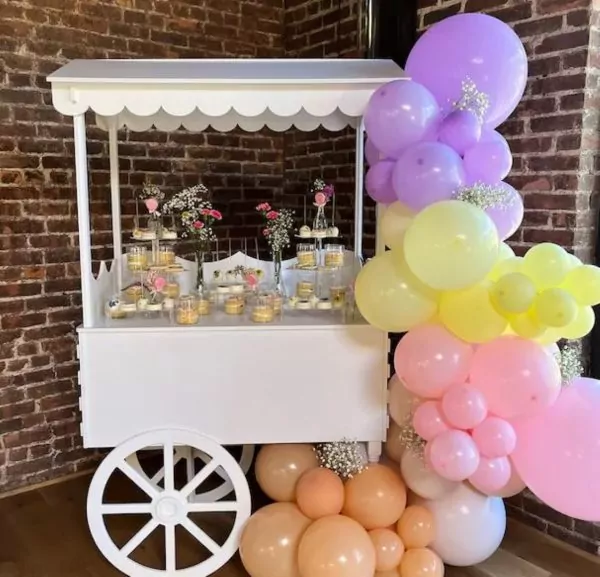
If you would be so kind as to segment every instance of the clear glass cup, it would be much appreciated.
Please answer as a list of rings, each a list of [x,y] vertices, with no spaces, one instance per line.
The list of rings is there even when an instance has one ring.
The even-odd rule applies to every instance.
[[[127,263],[128,269],[132,272],[137,273],[146,270],[148,263],[148,255],[146,247],[142,246],[129,246],[127,253]]]
[[[266,296],[258,296],[253,303],[251,310],[251,318],[254,323],[268,323],[273,322],[275,315],[275,311],[273,305],[273,298],[270,296],[264,295]]]
[[[181,325],[193,325],[198,323],[199,315],[197,308],[197,301],[195,296],[191,295],[184,295],[179,300],[177,304],[176,315],[176,322]]]
[[[338,268],[344,266],[344,246],[337,244],[325,244],[325,250],[324,263],[326,268]]]
[[[317,254],[315,246],[313,244],[303,243],[297,245],[296,250],[298,267],[303,268],[314,268],[317,264]]]
[[[160,245],[158,253],[158,265],[163,266],[167,266],[175,264],[175,253],[173,247],[169,245]]]

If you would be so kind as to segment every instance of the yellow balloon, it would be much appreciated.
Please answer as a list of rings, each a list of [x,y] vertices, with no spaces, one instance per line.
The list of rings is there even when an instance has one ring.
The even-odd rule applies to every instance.
[[[568,253],[563,249],[557,245],[550,243],[542,243],[531,248],[525,255],[523,265],[523,272],[532,279],[538,290],[555,287],[561,284],[565,278],[572,265]]]
[[[536,339],[542,337],[547,331],[548,327],[542,324],[533,311],[529,311],[523,314],[510,316],[510,325],[515,334],[527,339]]]
[[[477,285],[465,290],[444,292],[441,297],[439,314],[444,325],[453,333],[464,341],[472,343],[483,343],[494,339],[503,334],[508,325],[508,321],[497,312],[492,305],[488,289],[483,285]]]
[[[541,323],[552,328],[560,328],[565,327],[575,320],[578,310],[577,304],[575,300],[566,290],[559,288],[549,288],[537,295],[534,305],[535,314]]]
[[[542,335],[533,339],[537,342],[542,345],[547,345],[554,344],[558,341],[563,338],[561,329],[552,328],[548,328]]]
[[[582,306],[592,306],[600,304],[600,268],[590,265],[582,265],[574,268],[568,272],[561,286],[574,297],[578,304]]]
[[[490,295],[493,305],[500,314],[521,314],[526,312],[532,305],[536,296],[536,290],[534,284],[528,277],[521,273],[516,272],[503,275],[497,280],[491,288]]]
[[[523,257],[509,257],[509,258],[497,261],[487,277],[490,280],[495,281],[507,274],[514,273],[522,271]]]
[[[510,258],[515,257],[515,253],[514,252],[510,246],[504,242],[500,242],[499,248],[498,261],[506,260],[506,259]]]
[[[560,330],[562,338],[571,339],[578,339],[587,335],[592,329],[595,323],[595,313],[591,306],[585,306],[583,307],[579,307],[576,317],[570,324]]]
[[[382,330],[392,332],[404,332],[426,321],[434,315],[437,309],[436,294],[417,279],[410,270],[404,259],[401,251],[388,251],[370,260],[359,273],[355,286],[355,295],[357,306],[367,322]]]
[[[405,231],[412,222],[416,213],[398,201],[388,206],[385,210],[380,222],[380,231],[385,244],[388,248],[402,250]]]
[[[495,225],[489,216],[482,210],[466,202],[451,200],[434,203],[417,214],[405,233],[404,244],[404,253],[408,264],[415,275],[425,284],[439,290],[456,290],[468,288],[482,281],[490,271],[498,258],[499,242]]]

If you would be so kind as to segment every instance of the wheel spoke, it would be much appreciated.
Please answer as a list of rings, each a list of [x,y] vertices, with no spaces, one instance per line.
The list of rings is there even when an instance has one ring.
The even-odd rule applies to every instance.
[[[238,503],[234,501],[219,501],[217,502],[199,502],[189,503],[187,508],[189,513],[200,513],[223,512],[236,512],[239,508]]]
[[[216,469],[216,473],[220,476],[222,480],[227,481],[229,480],[229,477],[223,467],[219,467]],[[206,464],[210,462],[211,458],[207,455],[206,454],[199,451],[197,454],[197,457]]]
[[[174,450],[172,441],[167,441],[164,445],[163,451],[164,461],[164,489],[167,491],[174,491]]]
[[[181,523],[181,525],[200,543],[214,555],[215,555],[222,549],[216,542],[194,523],[190,519],[186,517]]]
[[[166,566],[166,570],[169,575],[174,573],[176,569],[176,555],[175,532],[175,525],[165,525],[165,548]]]
[[[164,478],[165,474],[165,468],[163,465],[150,479],[153,484],[158,485],[158,482]],[[178,449],[180,448],[176,448],[174,452],[175,454],[173,464],[174,467],[185,455]]]
[[[149,503],[121,503],[117,504],[101,504],[101,511],[103,515],[132,514],[150,514],[152,511],[152,505]]]
[[[151,498],[154,498],[158,493],[158,489],[154,486],[126,461],[122,461],[118,464],[118,468],[134,483]]]
[[[181,491],[181,495],[185,498],[189,496],[193,492],[217,469],[218,465],[217,460],[213,458],[210,462],[203,467],[194,477],[191,481],[186,484]]]
[[[158,522],[152,519],[141,528],[128,542],[122,549],[121,547],[121,551],[127,558],[158,526]]]

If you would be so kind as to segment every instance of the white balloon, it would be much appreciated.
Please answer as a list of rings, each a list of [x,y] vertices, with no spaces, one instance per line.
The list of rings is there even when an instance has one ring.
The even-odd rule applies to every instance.
[[[458,488],[458,483],[445,479],[440,476],[428,466],[422,458],[411,451],[407,450],[403,455],[401,461],[401,470],[402,476],[408,488],[421,497],[428,499],[438,499]]]
[[[463,567],[477,564],[486,560],[498,549],[504,536],[506,525],[506,513],[503,500],[498,497],[489,497],[480,493],[465,482],[452,492],[437,500],[420,500],[420,504],[426,507],[433,515],[436,532],[435,538],[430,548],[439,555],[446,564]]]
[[[398,201],[389,205],[385,210],[381,219],[380,226],[380,231],[385,244],[391,249],[402,250],[404,234],[406,230],[411,223],[416,213]]]
[[[404,385],[396,374],[390,380],[388,384],[389,394],[389,412],[391,417],[398,425],[403,426],[410,417],[414,409],[418,405],[419,401],[416,396],[411,393]]]

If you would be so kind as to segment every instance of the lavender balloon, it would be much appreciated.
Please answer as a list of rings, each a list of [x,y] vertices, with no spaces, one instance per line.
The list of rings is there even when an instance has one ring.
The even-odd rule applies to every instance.
[[[495,128],[509,117],[523,95],[527,78],[527,56],[521,41],[511,28],[496,18],[483,14],[468,13],[450,17],[436,24],[423,34],[411,52],[406,65],[407,74],[430,90],[444,112],[448,112],[462,96],[464,81],[473,81],[477,90],[489,96],[489,106],[483,118],[485,127]]]
[[[423,142],[410,147],[396,162],[393,173],[392,180],[397,199],[413,210],[418,211],[435,202],[452,199],[455,191],[465,183],[465,176],[462,159],[453,149],[444,144],[432,142]]]
[[[372,96],[367,107],[364,118],[366,131],[369,139],[378,150],[385,155],[396,159],[406,147],[420,141],[429,131],[439,115],[439,108],[433,95],[424,86],[409,80],[397,80],[389,83],[376,90]]]
[[[392,177],[395,161],[387,160],[382,160],[369,168],[366,175],[365,183],[367,192],[371,198],[377,202],[385,204],[389,204],[397,200],[392,184]]]
[[[374,165],[381,160],[381,155],[379,151],[368,138],[365,143],[365,147],[364,151],[366,160],[369,166],[373,166]]]
[[[482,130],[481,125],[476,115],[472,112],[465,110],[456,110],[448,115],[444,120],[439,131],[439,141],[449,146],[462,156],[464,155],[466,151],[476,145],[480,139]]]
[[[481,182],[492,184],[502,180],[508,175],[512,167],[513,158],[507,142],[498,132],[485,129],[478,144],[466,151],[464,155],[464,164],[468,183]]]
[[[524,214],[524,207],[522,198],[518,191],[505,182],[501,182],[493,187],[501,190],[504,196],[502,203],[500,205],[487,208],[484,210],[492,220],[496,226],[500,240],[505,240],[512,236],[517,230],[521,224]]]

